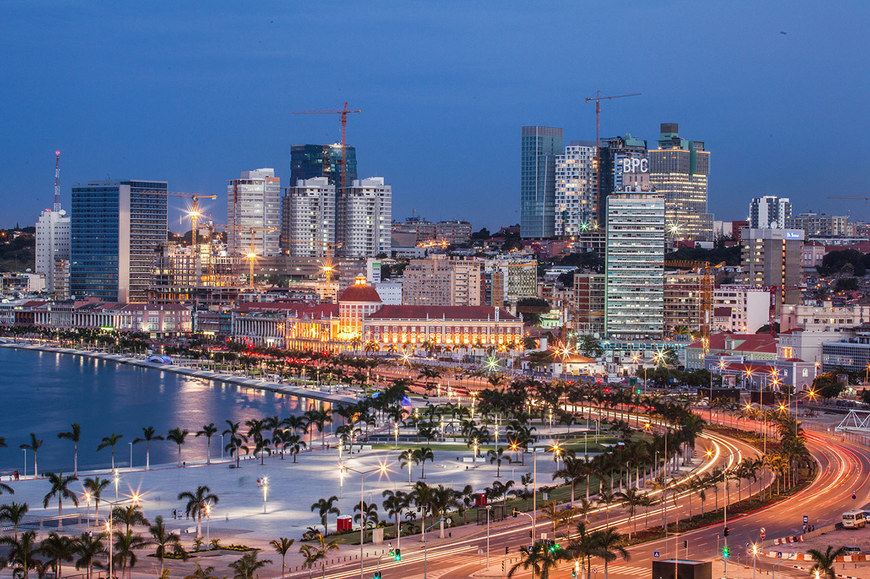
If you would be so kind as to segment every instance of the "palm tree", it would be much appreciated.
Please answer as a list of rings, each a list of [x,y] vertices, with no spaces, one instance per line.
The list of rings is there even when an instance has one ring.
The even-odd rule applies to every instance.
[[[75,562],[75,566],[77,570],[86,569],[87,573],[87,579],[91,578],[93,569],[96,563],[94,560],[105,552],[105,546],[103,542],[105,535],[101,533],[95,534],[83,532],[74,542],[75,551],[78,557]]]
[[[359,504],[355,504],[353,509],[356,513],[353,520],[360,522],[360,526],[363,531],[363,540],[365,537],[364,532],[369,526],[376,527],[379,520],[378,509],[377,503],[374,502],[370,503],[363,502]]]
[[[47,508],[50,501],[53,497],[57,496],[58,502],[58,529],[62,529],[63,525],[62,514],[62,500],[65,498],[70,500],[78,507],[78,496],[68,488],[69,484],[79,479],[75,476],[64,476],[62,472],[58,474],[52,473],[48,473],[47,477],[51,487],[48,493],[44,496],[43,503],[44,508]]]
[[[6,493],[13,494],[14,494],[14,489],[10,486],[4,483],[0,482],[0,494]]]
[[[174,553],[181,550],[181,545],[180,536],[166,528],[162,516],[158,515],[155,519],[154,523],[149,528],[149,532],[151,536],[152,542],[157,548],[155,554],[160,559],[160,576],[164,571],[164,557],[170,547]]]
[[[222,578],[218,578],[215,574],[215,567],[209,566],[202,568],[199,562],[195,562],[196,567],[195,570],[190,574],[184,577],[184,579],[227,579],[226,575]]]
[[[425,464],[426,460],[434,462],[434,455],[432,449],[429,447],[422,447],[424,448],[415,449],[413,452],[416,458],[416,462],[421,465],[421,479],[425,479]]]
[[[14,540],[18,541],[18,527],[29,509],[27,503],[17,503],[13,502],[10,504],[5,504],[0,507],[0,522],[8,522],[13,524]]]
[[[239,468],[240,464],[240,453],[243,449],[247,453],[248,449],[245,443],[248,437],[240,432],[240,422],[233,422],[229,420],[226,420],[228,428],[223,431],[223,434],[229,434],[229,440],[225,447],[225,451],[229,453],[231,457],[235,454],[236,460],[236,467]]]
[[[148,526],[150,523],[144,515],[141,506],[135,504],[124,507],[122,506],[117,506],[112,509],[112,524],[116,526],[125,525],[125,531],[129,531],[133,527],[137,525]]]
[[[58,579],[62,578],[62,565],[64,561],[69,562],[73,560],[75,553],[75,547],[74,542],[71,538],[59,535],[52,531],[47,538],[41,541],[39,549],[39,553],[46,557],[45,564],[54,570]]]
[[[616,499],[616,495],[609,489],[603,486],[603,483],[598,495],[598,503],[605,505],[606,523],[608,527],[609,525],[610,506],[614,503]]]
[[[134,445],[141,442],[146,442],[146,470],[150,470],[150,442],[153,440],[164,440],[164,436],[157,435],[153,426],[143,427],[143,437],[134,439],[133,442]]]
[[[609,528],[593,533],[595,545],[593,552],[594,555],[604,560],[604,579],[608,579],[609,575],[608,570],[608,564],[620,557],[626,561],[630,560],[630,555],[623,545],[623,536],[612,528]]]
[[[103,438],[101,442],[97,448],[97,452],[107,447],[111,447],[111,465],[113,472],[115,468],[115,462],[114,458],[115,446],[120,439],[123,438],[123,435],[119,435],[114,433],[109,436]]]
[[[277,553],[281,555],[281,576],[283,579],[285,572],[285,561],[286,555],[292,545],[294,544],[295,540],[284,537],[279,537],[281,538],[271,540],[270,543]]]
[[[591,577],[591,559],[594,553],[596,546],[596,542],[594,533],[587,532],[585,523],[580,521],[577,525],[577,534],[571,541],[568,550],[572,558],[581,560],[586,569],[585,577]]]
[[[815,563],[810,570],[811,574],[816,574],[813,576],[827,579],[836,579],[836,574],[833,566],[836,561],[837,557],[845,555],[845,547],[841,546],[835,550],[833,546],[828,546],[825,552],[815,549],[808,549],[807,552]]]
[[[19,448],[32,451],[34,455],[34,478],[38,477],[38,463],[37,459],[38,449],[43,445],[43,440],[37,440],[35,433],[30,433],[30,443],[21,444]]]
[[[132,528],[125,531],[115,530],[114,552],[113,557],[113,564],[120,569],[120,575],[122,576],[129,569],[132,577],[132,570],[138,560],[136,551],[144,548],[151,543],[139,535],[133,533]]]
[[[553,473],[552,479],[562,478],[571,486],[571,505],[573,508],[575,501],[575,489],[580,480],[586,475],[586,461],[572,456],[565,456],[563,460],[562,467]]]
[[[297,455],[305,448],[306,444],[301,438],[300,435],[292,434],[286,438],[284,443],[284,447],[287,448],[293,457],[293,462],[296,463],[297,461]]]
[[[401,452],[399,456],[399,460],[400,468],[408,467],[409,475],[409,486],[411,483],[411,466],[418,464],[418,457],[413,449],[408,449]]]
[[[58,439],[68,439],[74,443],[74,475],[77,476],[77,464],[78,444],[80,440],[81,428],[78,423],[72,423],[70,431],[58,433]]]
[[[0,559],[0,569],[11,564],[14,568],[21,569],[23,579],[27,579],[30,571],[37,570],[42,577],[41,562],[35,557],[38,553],[38,548],[36,545],[36,531],[29,530],[22,533],[19,541],[8,536],[0,537],[0,545],[4,545],[9,547],[9,551],[4,558]]]
[[[630,488],[623,492],[616,493],[616,498],[624,502],[624,506],[628,512],[629,540],[631,539],[631,525],[632,519],[636,513],[638,507],[646,506],[650,501],[645,494],[641,493],[635,488]],[[634,531],[636,532],[636,521],[635,519]]]
[[[271,563],[271,560],[258,560],[258,551],[255,550],[245,554],[239,559],[229,564],[229,566],[234,572],[233,579],[253,579],[256,571]]]
[[[535,542],[531,547],[523,546],[520,549],[520,560],[509,569],[507,576],[512,577],[520,569],[527,570],[531,568],[533,576],[543,579],[548,579],[550,571],[556,569],[559,563],[567,558],[566,552],[559,548],[550,548],[550,545],[544,542]]]
[[[180,468],[182,464],[181,459],[181,448],[185,441],[186,436],[190,433],[187,429],[175,428],[169,431],[165,439],[175,443],[178,447],[177,464]]]
[[[490,464],[495,463],[497,464],[497,471],[496,478],[500,478],[500,468],[503,461],[510,463],[512,462],[510,456],[505,454],[505,448],[501,447],[495,450],[491,450],[487,451],[487,456],[489,459]]]
[[[328,534],[327,519],[328,515],[331,514],[340,515],[340,509],[334,504],[339,501],[337,496],[332,496],[327,499],[321,498],[310,507],[311,512],[317,511],[324,529],[324,534]]]
[[[339,549],[338,545],[333,541],[326,542],[323,535],[318,533],[315,538],[317,545],[306,544],[301,547],[299,551],[305,558],[305,562],[303,566],[309,568],[309,578],[311,575],[311,570],[315,564],[319,562],[322,570],[322,576],[325,576],[325,565],[327,556],[331,551]]]
[[[393,517],[395,522],[395,527],[394,531],[399,545],[401,536],[400,519],[403,512],[409,505],[409,499],[408,494],[403,491],[395,491],[388,489],[383,491],[382,496],[384,499],[381,504],[389,517]]]
[[[88,478],[84,479],[83,487],[95,501],[95,520],[98,521],[98,515],[99,503],[101,498],[101,494],[104,489],[111,484],[111,481],[107,479],[101,479],[98,477]]]
[[[205,435],[207,439],[207,464],[210,464],[210,445],[211,437],[219,431],[213,422],[203,426],[202,430],[198,431],[195,436],[197,437]]]
[[[206,504],[217,504],[219,499],[217,495],[211,493],[209,486],[200,486],[193,492],[186,491],[178,494],[178,500],[187,500],[186,509],[186,513],[197,520],[197,537],[201,537],[201,518],[206,509]]]

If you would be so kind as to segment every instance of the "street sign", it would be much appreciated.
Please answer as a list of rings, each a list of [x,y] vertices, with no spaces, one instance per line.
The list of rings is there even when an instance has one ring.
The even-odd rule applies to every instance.
[[[782,557],[782,552],[777,552],[777,558],[781,559]]]
[[[655,551],[654,554],[654,558],[658,558],[660,557],[660,553],[659,551]]]
[[[803,517],[803,524],[808,524],[808,517],[809,516],[805,515]]]
[[[745,547],[749,548],[748,547],[750,546],[750,542],[748,541],[745,542]]]
[[[766,531],[764,527],[763,526],[760,530],[760,537],[762,540],[765,539],[766,535]]]

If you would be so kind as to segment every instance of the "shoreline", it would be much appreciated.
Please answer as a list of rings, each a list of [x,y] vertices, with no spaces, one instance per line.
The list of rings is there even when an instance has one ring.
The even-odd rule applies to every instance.
[[[292,385],[244,377],[235,376],[220,372],[187,368],[171,364],[159,364],[140,359],[118,354],[81,350],[36,344],[23,344],[14,342],[0,344],[0,348],[6,348],[64,354],[98,359],[145,368],[176,373],[196,378],[221,382],[249,388],[270,391],[281,394],[317,400],[334,404],[354,404],[359,401],[356,397],[314,390]]]

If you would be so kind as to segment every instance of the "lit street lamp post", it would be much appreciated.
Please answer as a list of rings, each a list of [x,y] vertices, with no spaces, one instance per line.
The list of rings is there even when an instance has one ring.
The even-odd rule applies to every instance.
[[[366,523],[367,523],[364,508],[364,481],[366,476],[371,474],[378,473],[382,475],[388,472],[387,463],[383,463],[376,469],[368,471],[360,471],[349,467],[343,464],[338,465],[340,469],[354,472],[361,475],[360,484],[360,579],[364,579],[364,543]],[[425,547],[425,531],[424,533],[424,549]]]

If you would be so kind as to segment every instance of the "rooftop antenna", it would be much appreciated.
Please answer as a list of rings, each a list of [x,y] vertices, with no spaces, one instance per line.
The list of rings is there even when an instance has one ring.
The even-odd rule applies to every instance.
[[[56,213],[60,211],[60,197],[59,174],[59,165],[60,151],[56,151],[56,167],[55,172],[54,195],[54,202],[53,209]]]

